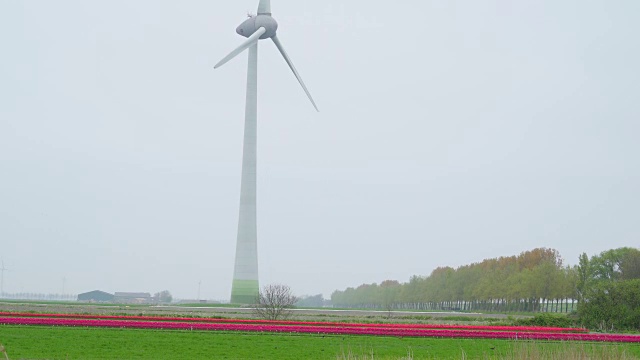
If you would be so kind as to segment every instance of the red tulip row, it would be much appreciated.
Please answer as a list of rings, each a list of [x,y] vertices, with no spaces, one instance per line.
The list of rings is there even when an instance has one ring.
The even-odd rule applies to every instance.
[[[349,323],[321,322],[279,321],[244,319],[225,319],[203,318],[162,317],[142,316],[124,316],[102,315],[66,314],[44,314],[22,313],[6,313],[0,312],[0,316],[36,317],[49,318],[82,319],[98,319],[125,320],[187,322],[210,323],[253,324],[299,326],[322,326],[341,327],[345,328],[358,327],[400,329],[444,329],[457,330],[490,331],[528,332],[563,333],[567,332],[584,333],[589,331],[581,328],[565,328],[530,326],[487,326],[465,325],[423,324],[371,324]]]
[[[631,342],[640,343],[640,336],[607,334],[546,333],[534,332],[500,331],[478,331],[459,329],[430,329],[380,328],[362,324],[362,327],[312,326],[250,324],[214,323],[167,322],[149,321],[118,320],[33,318],[13,317],[0,317],[0,324],[11,325],[73,326],[84,327],[129,328],[154,329],[199,330],[208,330],[254,332],[274,332],[349,335],[365,335],[388,336],[419,337],[470,338],[511,339],[525,339],[571,341]]]

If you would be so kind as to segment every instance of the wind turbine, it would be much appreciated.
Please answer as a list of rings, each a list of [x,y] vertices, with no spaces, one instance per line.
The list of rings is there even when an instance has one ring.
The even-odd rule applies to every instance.
[[[314,107],[318,111],[317,107],[311,95],[276,34],[279,25],[271,14],[271,0],[260,0],[256,17],[252,16],[237,27],[236,32],[240,35],[246,37],[246,41],[215,65],[214,68],[218,68],[248,49],[249,51],[245,115],[242,173],[239,217],[235,264],[231,298],[231,303],[246,304],[254,304],[259,293],[258,272],[257,246],[256,203],[256,186],[257,178],[256,174],[257,154],[257,79],[258,45],[259,40],[271,39],[292,71]]]
[[[9,271],[9,269],[5,268],[3,259],[0,259],[1,264],[0,271],[0,297],[4,297],[4,288],[3,290],[4,282],[4,273],[5,271]]]

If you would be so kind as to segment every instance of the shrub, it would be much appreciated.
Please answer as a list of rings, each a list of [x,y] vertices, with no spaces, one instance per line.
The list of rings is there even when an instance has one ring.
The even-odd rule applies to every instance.
[[[589,289],[584,300],[578,307],[578,313],[580,321],[583,325],[591,329],[603,331],[626,330],[632,330],[636,331],[640,330],[640,278],[635,280],[615,281],[600,282]]]

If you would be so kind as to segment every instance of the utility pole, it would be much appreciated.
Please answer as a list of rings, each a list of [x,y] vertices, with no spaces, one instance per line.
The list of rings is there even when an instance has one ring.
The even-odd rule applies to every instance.
[[[198,294],[197,299],[199,303],[200,301],[200,297],[201,283],[201,279],[198,283]]]

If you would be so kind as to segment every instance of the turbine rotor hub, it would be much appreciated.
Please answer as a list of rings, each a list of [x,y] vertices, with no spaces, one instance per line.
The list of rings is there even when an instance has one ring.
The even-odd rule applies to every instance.
[[[236,32],[240,35],[248,38],[252,35],[259,29],[262,27],[267,31],[259,38],[261,39],[266,39],[271,38],[276,35],[278,24],[276,20],[272,16],[264,14],[260,14],[250,18],[245,21],[239,26],[237,27]]]

